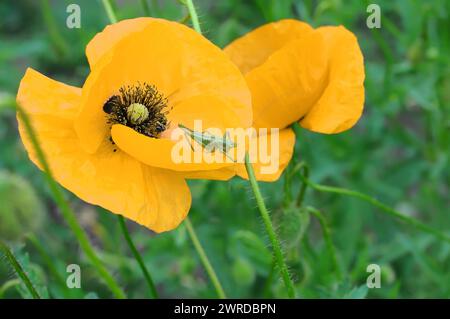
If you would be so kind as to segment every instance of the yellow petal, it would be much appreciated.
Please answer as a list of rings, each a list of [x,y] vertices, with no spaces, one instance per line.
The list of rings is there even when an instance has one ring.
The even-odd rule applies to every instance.
[[[107,141],[103,142],[95,156],[83,151],[73,128],[73,119],[76,113],[80,96],[80,89],[68,86],[50,79],[29,68],[22,80],[18,92],[17,101],[28,115],[51,168],[55,180],[86,202],[104,207],[114,213],[123,215],[157,232],[173,229],[184,219],[188,212],[191,201],[190,192],[183,178],[172,172],[146,166],[119,150],[113,151],[114,146]],[[19,131],[25,147],[31,159],[36,165],[40,166],[33,147],[22,123],[19,118]]]
[[[300,39],[313,30],[308,24],[292,19],[287,19],[276,22],[266,24],[256,29],[237,39],[227,46],[224,51],[238,67],[245,74],[266,61],[268,57],[278,50],[285,46],[288,42],[296,39]]]
[[[270,182],[278,180],[282,173],[289,163],[292,157],[295,144],[295,135],[292,129],[289,128],[279,131],[279,137],[276,139],[268,133],[268,136],[260,135],[253,138],[256,144],[261,145],[261,139],[267,140],[267,152],[263,152],[264,156],[261,156],[261,147],[257,151],[255,148],[255,152],[249,151],[250,157],[255,174],[256,179],[259,181],[263,181]],[[248,175],[244,164],[241,163],[234,166],[237,175],[248,180]],[[271,141],[272,137],[279,145],[274,148]]]
[[[219,153],[220,157],[224,159],[221,162],[215,161],[208,163],[204,161],[204,154],[209,155],[203,152],[203,148],[193,144],[195,152],[193,152],[188,144],[182,145],[178,148],[176,147],[177,143],[187,143],[183,134],[179,140],[162,139],[152,138],[139,133],[128,127],[123,125],[114,125],[111,130],[112,138],[117,146],[124,152],[128,154],[137,160],[150,166],[173,170],[182,172],[186,171],[213,170],[232,165],[231,163],[227,163],[221,153]]]
[[[365,77],[363,56],[359,47],[356,37],[349,31],[340,25],[339,27],[322,27],[314,31],[323,35],[325,46],[324,51],[328,56],[328,78],[327,85],[320,98],[300,122],[301,126],[312,131],[323,133],[338,133],[346,130],[352,127],[358,120],[362,114],[364,102],[364,77]]]
[[[226,130],[246,125],[249,118],[239,118],[227,99],[206,95],[200,95],[185,100],[177,104],[167,117],[170,122],[170,129],[163,133],[162,138],[151,138],[138,133],[128,127],[121,125],[114,125],[111,131],[113,140],[121,150],[140,161],[148,165],[178,171],[188,172],[202,170],[215,170],[222,167],[231,166],[231,162],[223,162],[209,163],[204,159],[208,153],[204,152],[202,147],[196,142],[186,138],[185,134],[179,129],[180,135],[173,137],[172,132],[181,124],[199,133],[207,132],[208,131],[221,137],[225,134]],[[219,159],[225,161],[226,157],[218,151],[211,153],[211,158],[217,154]],[[185,142],[185,147],[175,149],[178,142]],[[188,161],[180,159],[180,155],[186,154]],[[193,146],[197,154],[191,151],[190,143]],[[213,129],[218,130],[217,134],[210,130]],[[200,126],[195,126],[197,121]],[[200,156],[197,161],[195,156]],[[209,173],[210,177],[215,173]]]
[[[91,69],[93,69],[96,63],[100,60],[102,56],[107,54],[119,41],[128,36],[134,32],[139,31],[146,27],[153,19],[143,17],[139,18],[122,20],[120,22],[106,26],[103,31],[96,34],[91,40],[86,47],[86,55]]]
[[[255,134],[250,137],[246,136],[246,150],[249,154],[255,174],[257,180],[262,181],[270,182],[278,180],[291,159],[293,154],[295,143],[295,134],[292,129],[289,128],[271,133],[270,129],[265,132],[259,131],[259,135]],[[225,167],[216,170],[187,172],[184,176],[190,179],[200,179],[227,180],[237,175],[248,180],[248,177],[243,159],[236,154],[235,156],[238,160],[233,166]]]
[[[326,84],[327,78],[327,55],[323,52],[324,44],[323,38],[320,33],[310,32],[301,39],[291,41],[282,48],[274,53],[261,65],[247,73],[246,79],[252,94],[253,104],[253,127],[284,128],[303,117],[311,108],[320,96]]]
[[[44,147],[47,143],[44,137],[64,139],[67,128],[71,126],[77,113],[77,109],[81,95],[81,89],[58,82],[48,78],[33,69],[28,68],[20,84],[17,96],[17,102],[29,116],[32,124],[37,134],[39,140]],[[38,166],[42,169],[40,163],[29,138],[25,131],[19,116],[17,116],[19,123],[19,130],[23,142],[28,152],[30,159]],[[58,153],[63,145],[52,144],[50,147],[52,152]]]
[[[77,109],[81,95],[81,89],[76,87],[70,86],[50,79],[31,68],[27,68],[24,76],[21,82],[17,98],[17,102],[21,104],[23,103],[28,113],[39,115],[47,115],[48,117],[59,118],[63,119],[64,121],[73,119],[77,113]],[[45,101],[44,108],[39,102],[33,103],[34,100],[41,101]]]
[[[245,75],[252,93],[254,112],[254,127],[284,127],[298,120],[303,127],[316,132],[325,133],[339,133],[352,127],[361,116],[364,102],[364,69],[363,58],[356,37],[343,27],[322,27],[314,30],[304,23],[293,20],[281,20],[281,21],[264,25],[238,39],[225,48],[225,51]]]
[[[257,181],[272,182],[278,180],[289,163],[293,154],[295,143],[295,134],[292,129],[288,128],[278,132],[278,139],[269,133],[267,136],[263,134],[257,136],[253,136],[246,146],[251,158],[253,158],[252,165]],[[245,166],[242,160],[230,167],[226,167],[215,170],[187,172],[184,175],[186,179],[195,179],[228,180],[234,176],[237,175],[248,180],[247,172]],[[267,142],[267,149],[261,149],[261,140],[264,138]],[[250,145],[260,145],[252,149]],[[276,143],[279,145],[274,148],[272,143]]]
[[[202,125],[203,131],[214,128],[224,131],[228,128],[243,127],[247,127],[252,120],[251,112],[244,112],[247,106],[237,101],[230,102],[229,100],[221,96],[209,95],[204,94],[185,99],[176,104],[167,116],[172,128],[182,124],[187,127],[192,128],[195,121],[201,121]]]
[[[248,121],[247,126],[251,125],[251,97],[244,79],[238,69],[226,56],[222,51],[206,39],[191,29],[183,25],[165,20],[148,18],[149,22],[141,29],[135,29],[109,49],[108,53],[103,55],[95,64],[83,87],[81,110],[75,121],[75,128],[84,149],[91,153],[95,152],[104,139],[108,138],[109,130],[102,107],[104,103],[124,85],[133,85],[140,81],[155,85],[161,93],[168,97],[172,104],[176,104],[191,97],[203,94],[216,95],[236,104],[234,111],[240,118]]]
[[[236,175],[236,172],[232,165],[231,167],[226,167],[214,170],[198,171],[187,172],[182,175],[187,179],[204,179],[213,180],[226,181],[230,179]]]

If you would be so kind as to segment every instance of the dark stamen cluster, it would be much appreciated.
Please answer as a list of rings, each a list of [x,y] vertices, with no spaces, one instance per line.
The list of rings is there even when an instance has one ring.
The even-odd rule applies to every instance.
[[[107,113],[107,122],[110,124],[121,124],[130,127],[136,131],[147,136],[156,138],[167,128],[168,124],[166,116],[169,112],[167,102],[167,98],[157,90],[156,86],[145,83],[138,83],[137,85],[129,86],[124,86],[119,89],[119,94],[111,96],[105,103],[103,107],[104,112]],[[137,124],[135,124],[131,121],[127,112],[128,107],[136,102],[143,105],[148,109],[148,117],[143,121]]]

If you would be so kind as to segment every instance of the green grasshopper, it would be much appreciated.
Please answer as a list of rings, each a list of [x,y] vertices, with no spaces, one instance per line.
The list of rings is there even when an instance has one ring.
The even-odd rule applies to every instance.
[[[187,137],[201,145],[207,151],[211,153],[216,150],[221,152],[231,160],[234,162],[236,161],[228,155],[228,151],[237,146],[231,139],[229,132],[225,133],[222,137],[214,135],[208,132],[197,132],[188,128],[182,124],[178,124],[178,127],[182,129]],[[195,150],[190,142],[190,144],[192,151]]]

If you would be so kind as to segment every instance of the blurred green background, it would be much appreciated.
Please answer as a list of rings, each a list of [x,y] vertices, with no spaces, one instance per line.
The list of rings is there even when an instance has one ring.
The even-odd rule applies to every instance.
[[[205,36],[221,47],[259,25],[284,18],[296,18],[317,26],[342,24],[356,34],[365,57],[366,75],[366,101],[364,115],[354,129],[340,135],[330,136],[311,133],[296,127],[297,140],[294,161],[305,161],[310,165],[312,181],[358,190],[371,195],[400,211],[448,233],[450,222],[449,177],[450,21],[450,1],[375,1],[381,8],[381,29],[368,29],[366,25],[368,1],[354,0],[219,0],[196,0],[196,4]],[[343,277],[336,276],[318,221],[313,218],[290,216],[290,223],[298,226],[293,232],[280,232],[287,253],[287,260],[299,296],[309,298],[450,298],[450,245],[384,215],[377,208],[353,198],[323,193],[308,189],[304,202],[321,210],[327,218]],[[0,113],[0,238],[9,243],[43,296],[54,298],[106,298],[112,296],[82,253],[53,201],[42,173],[29,161],[18,136],[15,111],[2,106]],[[6,93],[15,96],[19,82],[28,66],[52,78],[80,87],[89,71],[84,49],[89,40],[107,24],[108,20],[100,1],[84,0],[54,1],[1,0],[0,8],[0,105],[7,104]],[[277,273],[271,273],[272,262],[269,244],[247,182],[236,178],[228,182],[190,181],[194,201],[189,215],[229,297],[286,297],[284,286]],[[133,237],[163,297],[217,297],[183,225],[171,232],[157,235],[129,221]],[[148,297],[149,293],[141,272],[124,240],[115,216],[88,205],[66,192],[72,206],[106,265],[131,298]],[[27,298],[27,293],[0,256],[0,298]],[[282,228],[283,177],[277,183],[263,183],[262,192],[278,226]],[[152,16],[182,21],[188,12],[177,0],[148,1]],[[113,1],[120,20],[144,15],[140,1]],[[66,284],[66,265],[80,264],[82,271],[82,289],[67,289]],[[81,29],[66,28],[66,6],[75,2],[81,6]],[[372,262],[382,267],[381,289],[366,289],[367,267]],[[299,189],[300,181],[294,180],[294,189]]]

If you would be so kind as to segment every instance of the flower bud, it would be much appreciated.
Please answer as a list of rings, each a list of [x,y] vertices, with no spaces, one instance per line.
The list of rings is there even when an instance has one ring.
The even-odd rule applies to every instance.
[[[34,232],[41,227],[44,217],[44,211],[42,203],[29,183],[24,179],[16,175],[4,171],[0,171],[0,202],[2,203],[0,206],[0,239],[11,241],[16,241],[20,239],[30,232]]]

